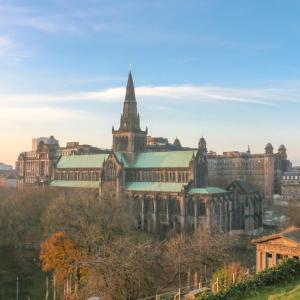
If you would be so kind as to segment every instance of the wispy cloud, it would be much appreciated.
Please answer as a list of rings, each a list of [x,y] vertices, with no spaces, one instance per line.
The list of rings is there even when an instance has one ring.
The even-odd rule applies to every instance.
[[[0,36],[0,56],[8,54],[8,52],[12,50],[15,46],[14,42],[8,37],[6,36]]]
[[[182,101],[186,102],[193,101],[217,103],[233,103],[231,102],[259,105],[274,105],[285,102],[300,102],[300,88],[271,87],[245,88],[241,88],[200,85],[175,85],[173,86],[141,86],[136,88],[136,94],[139,99],[147,100],[147,99],[163,101]],[[41,94],[4,94],[0,95],[2,105],[20,105],[27,104],[44,105],[54,103],[84,101],[107,102],[122,102],[126,91],[124,87],[116,87],[97,91],[69,92],[53,94],[49,93]]]
[[[25,121],[30,123],[35,122],[35,123],[40,122],[54,121],[65,120],[86,120],[97,119],[96,115],[91,112],[84,112],[76,110],[66,109],[51,107],[44,106],[44,107],[29,108],[21,107],[8,107],[0,109],[1,113],[1,121]]]
[[[90,31],[98,32],[108,28],[108,20],[104,21],[101,17],[97,9],[94,10],[90,9],[75,10],[73,6],[74,5],[68,6],[62,2],[57,6],[51,6],[50,3],[48,9],[44,11],[43,6],[36,6],[4,5],[0,5],[0,13],[1,17],[0,22],[0,27],[5,28],[12,28],[16,27],[23,28],[28,28],[50,34],[66,34],[85,36]]]

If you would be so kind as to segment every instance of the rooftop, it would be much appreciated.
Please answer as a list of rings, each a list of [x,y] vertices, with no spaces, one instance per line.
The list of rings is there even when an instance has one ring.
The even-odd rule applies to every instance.
[[[101,168],[104,161],[108,156],[108,154],[92,154],[90,155],[78,155],[66,156],[62,156],[59,160],[56,167],[58,169],[74,169],[97,168]]]
[[[184,187],[187,183],[178,183],[170,182],[172,183],[166,182],[128,182],[126,190],[129,191],[145,191],[164,192],[177,192],[177,193],[181,192]]]
[[[256,244],[257,243],[262,243],[271,240],[282,238],[286,238],[294,241],[298,243],[300,243],[300,228],[297,228],[292,226],[283,231],[279,233],[272,234],[267,236],[263,236],[257,239],[252,240],[252,243]]]
[[[132,166],[135,168],[188,168],[193,156],[197,152],[194,150],[187,151],[177,151],[155,152],[146,152],[138,154],[137,158]]]
[[[224,189],[217,187],[207,187],[205,188],[192,188],[189,192],[189,194],[215,194],[228,193],[228,191]]]
[[[55,180],[50,183],[50,186],[57,187],[76,188],[99,188],[99,181],[77,181],[59,180]]]

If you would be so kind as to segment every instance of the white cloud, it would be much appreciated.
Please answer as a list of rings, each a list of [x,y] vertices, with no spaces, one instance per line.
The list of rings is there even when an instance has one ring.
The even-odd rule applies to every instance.
[[[152,102],[153,100],[166,101],[194,101],[218,103],[221,102],[225,103],[235,102],[262,105],[275,105],[284,102],[300,102],[300,89],[279,87],[275,88],[265,87],[267,88],[237,88],[213,86],[189,85],[179,85],[175,86],[142,86],[136,88],[136,95],[141,100],[146,100],[150,98]],[[52,93],[38,94],[0,94],[0,103],[5,106],[30,104],[43,105],[59,102],[96,101],[94,102],[120,102],[124,100],[125,91],[125,87],[116,87],[99,91],[81,92]]]

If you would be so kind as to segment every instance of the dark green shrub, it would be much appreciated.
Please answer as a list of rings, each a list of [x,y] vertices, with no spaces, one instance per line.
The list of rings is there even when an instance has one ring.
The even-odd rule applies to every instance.
[[[200,300],[211,300],[232,299],[241,298],[245,293],[249,293],[253,291],[261,288],[275,285],[293,281],[300,278],[300,261],[296,259],[287,259],[277,266],[263,271],[242,282],[239,283],[232,286],[226,291],[219,293],[216,295],[205,295],[201,298],[197,298]]]

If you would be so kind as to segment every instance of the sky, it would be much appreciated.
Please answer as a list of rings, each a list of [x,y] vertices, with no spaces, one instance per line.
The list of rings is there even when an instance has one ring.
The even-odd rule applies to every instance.
[[[54,135],[63,147],[68,140],[106,148],[111,147],[112,142],[111,127],[118,127],[129,67],[131,63],[142,127],[148,126],[150,135],[167,137],[172,142],[177,136],[184,146],[196,147],[200,136],[206,137],[208,149],[220,152],[234,150],[246,151],[249,143],[252,153],[262,153],[267,142],[271,142],[276,151],[281,143],[287,147],[288,155],[295,165],[300,165],[300,141],[299,137],[300,119],[300,2],[288,0],[159,0],[43,0],[0,0],[0,161],[13,164],[21,151],[31,150],[31,138]]]

